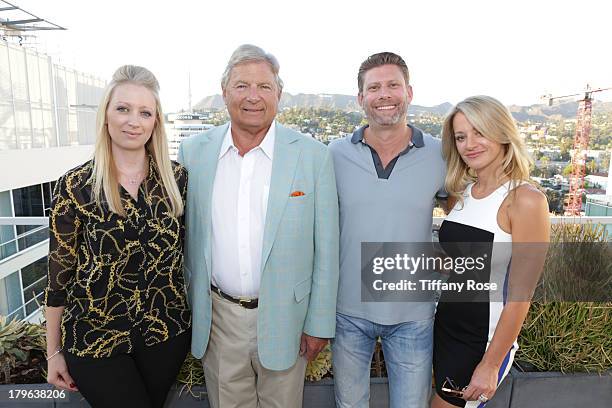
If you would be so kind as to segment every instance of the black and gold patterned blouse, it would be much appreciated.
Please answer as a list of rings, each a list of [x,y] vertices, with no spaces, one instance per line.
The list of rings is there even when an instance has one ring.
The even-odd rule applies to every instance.
[[[149,161],[149,174],[141,184],[136,201],[121,186],[121,198],[126,210],[126,218],[109,211],[104,204],[102,210],[93,200],[91,178],[93,162],[88,162],[68,172],[58,180],[55,188],[49,223],[50,237],[49,276],[45,299],[46,306],[65,306],[61,325],[63,350],[84,357],[104,357],[131,352],[134,335],[139,331],[148,346],[159,343],[190,329],[191,317],[185,294],[183,272],[184,217],[175,217],[161,187],[160,177],[153,159]],[[174,174],[185,203],[187,183],[187,171],[180,164],[173,163]]]

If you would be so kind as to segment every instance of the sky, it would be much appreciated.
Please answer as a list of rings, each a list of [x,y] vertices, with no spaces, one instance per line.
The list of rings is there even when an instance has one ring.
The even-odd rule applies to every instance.
[[[193,105],[205,96],[220,93],[220,77],[233,50],[242,43],[256,44],[276,56],[281,64],[280,74],[288,93],[332,93],[353,95],[357,93],[356,76],[359,65],[368,55],[382,51],[392,51],[401,55],[409,66],[414,95],[413,104],[431,106],[446,102],[455,103],[470,95],[489,94],[508,104],[530,105],[540,103],[542,94],[566,95],[581,91],[587,83],[594,87],[612,87],[612,35],[609,24],[612,13],[612,2],[599,0],[515,0],[511,1],[439,0],[368,0],[212,0],[208,1],[106,0],[102,1],[70,0],[9,0],[25,10],[66,28],[66,31],[44,33],[39,39],[39,47],[64,65],[108,80],[116,68],[124,64],[142,65],[151,70],[160,82],[162,103],[166,112],[188,109],[188,78],[190,74]],[[612,102],[612,90],[594,95],[598,99]]]

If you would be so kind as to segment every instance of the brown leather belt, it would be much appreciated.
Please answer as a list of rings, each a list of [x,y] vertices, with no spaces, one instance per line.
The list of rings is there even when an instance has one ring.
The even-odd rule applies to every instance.
[[[241,297],[237,298],[227,294],[215,286],[211,284],[211,290],[218,294],[222,297],[247,309],[254,309],[258,307],[258,299],[249,298],[245,298]]]

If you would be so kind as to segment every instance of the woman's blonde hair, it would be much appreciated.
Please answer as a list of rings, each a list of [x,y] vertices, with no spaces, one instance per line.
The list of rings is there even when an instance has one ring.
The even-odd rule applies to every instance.
[[[146,87],[153,95],[156,103],[155,124],[150,138],[144,147],[153,161],[161,178],[160,182],[175,216],[182,216],[184,207],[181,193],[175,179],[168,149],[167,138],[164,127],[164,118],[159,97],[159,83],[153,74],[144,67],[129,65],[125,65],[118,68],[113,75],[111,82],[107,87],[98,109],[96,125],[97,133],[94,154],[92,177],[93,187],[93,198],[101,207],[103,200],[107,203],[109,210],[121,216],[126,216],[120,196],[118,173],[113,158],[111,147],[111,140],[107,125],[106,114],[113,92],[117,86],[128,83]]]
[[[516,188],[522,181],[529,181],[529,175],[532,162],[509,110],[498,100],[489,96],[480,95],[467,98],[459,103],[449,112],[444,121],[442,133],[442,142],[443,154],[447,164],[447,172],[445,182],[445,186],[449,196],[462,203],[462,194],[468,183],[477,179],[476,175],[463,161],[457,149],[455,142],[455,132],[453,128],[453,118],[459,112],[463,113],[471,125],[484,137],[495,142],[502,144],[504,152],[501,177],[508,177],[511,182],[511,189]]]

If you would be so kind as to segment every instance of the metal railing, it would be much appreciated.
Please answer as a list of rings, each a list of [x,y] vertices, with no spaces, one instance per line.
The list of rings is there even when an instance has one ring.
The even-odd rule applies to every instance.
[[[44,295],[44,291],[37,294],[31,299],[7,315],[7,320],[11,320],[15,318],[22,320],[28,320],[32,317],[36,315],[41,309]]]
[[[31,217],[29,216],[18,216],[16,217],[0,217],[0,225],[10,225],[29,226],[33,225],[38,226],[48,226],[49,221],[48,217],[40,216]]]
[[[0,217],[0,226],[32,226],[37,227],[16,235],[8,241],[0,242],[0,263],[9,259],[16,255],[20,252],[47,239],[48,237],[48,217]]]
[[[13,256],[17,256],[19,252],[24,250],[48,239],[48,226],[40,226],[16,236],[8,241],[0,244],[0,262]]]

